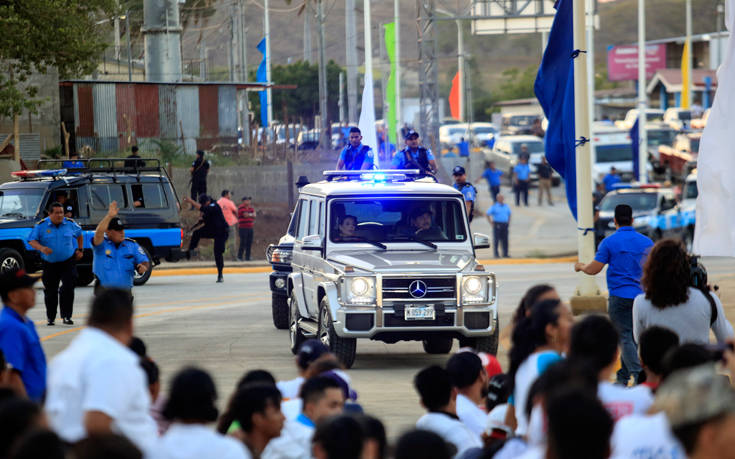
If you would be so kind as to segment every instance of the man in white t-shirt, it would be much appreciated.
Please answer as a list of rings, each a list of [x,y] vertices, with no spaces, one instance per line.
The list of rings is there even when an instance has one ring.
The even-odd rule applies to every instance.
[[[421,417],[416,424],[417,428],[431,431],[437,434],[456,448],[458,456],[468,449],[482,446],[482,440],[478,436],[457,418],[456,405],[457,391],[452,386],[449,374],[446,370],[438,366],[431,366],[420,371],[414,378],[414,385],[420,397],[422,406],[427,409],[428,413]]]
[[[139,357],[126,347],[133,336],[133,306],[129,292],[108,288],[93,299],[87,327],[52,362],[49,369],[47,398],[45,408],[52,428],[65,442],[74,443],[92,434],[117,433],[124,435],[145,452],[149,452],[155,445],[157,438],[156,425],[150,414],[150,397],[145,374],[139,364]]]
[[[316,424],[328,417],[339,414],[343,411],[345,398],[342,387],[335,379],[323,376],[318,376],[305,381],[301,388],[301,397],[303,401],[303,409],[296,419],[286,421],[279,437],[270,441],[260,457],[264,459],[296,459],[312,457],[312,441]]]
[[[282,395],[284,401],[297,398],[299,393],[300,388],[304,381],[304,375],[310,364],[329,352],[329,349],[317,339],[308,339],[302,343],[295,358],[295,362],[298,370],[299,376],[293,379],[278,381],[276,385]]]
[[[590,365],[599,377],[598,396],[615,421],[632,414],[645,414],[653,402],[653,397],[650,389],[644,386],[638,386],[628,388],[608,382],[614,373],[619,358],[618,335],[612,322],[606,317],[599,315],[592,315],[586,317],[572,327],[569,359]]]
[[[455,354],[449,359],[446,365],[446,369],[449,374],[452,384],[457,389],[456,408],[457,416],[465,425],[479,437],[485,432],[487,423],[487,413],[480,408],[488,393],[488,377],[479,356],[470,351],[463,351]]]

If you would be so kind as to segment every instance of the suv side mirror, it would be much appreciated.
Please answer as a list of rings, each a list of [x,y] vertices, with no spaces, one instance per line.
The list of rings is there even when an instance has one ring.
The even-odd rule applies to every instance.
[[[303,238],[302,250],[315,250],[322,251],[322,239],[320,235],[308,235]]]
[[[473,248],[478,249],[490,248],[490,241],[489,236],[479,233],[473,233]]]

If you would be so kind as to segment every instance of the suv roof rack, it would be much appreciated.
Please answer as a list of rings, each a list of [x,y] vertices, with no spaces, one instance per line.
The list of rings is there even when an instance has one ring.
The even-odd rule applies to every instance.
[[[38,169],[66,169],[68,175],[80,175],[86,173],[98,173],[102,172],[138,174],[142,172],[156,172],[163,175],[167,172],[162,167],[159,159],[155,158],[116,158],[102,158],[80,159],[73,160],[69,159],[44,159],[38,161]],[[125,162],[133,163],[134,166],[125,167]],[[138,166],[139,162],[143,162],[147,165],[141,167]]]
[[[426,178],[431,178],[434,182],[438,182],[437,178],[433,175],[425,173],[418,169],[380,169],[376,170],[338,170],[324,171],[323,175],[328,182],[335,181],[363,181],[386,182],[401,182],[414,181]]]

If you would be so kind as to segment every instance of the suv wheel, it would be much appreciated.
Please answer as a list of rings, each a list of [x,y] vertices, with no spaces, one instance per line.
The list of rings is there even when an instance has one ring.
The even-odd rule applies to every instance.
[[[453,338],[449,337],[441,336],[432,336],[422,340],[422,342],[425,352],[432,354],[445,354],[450,352],[453,344]]]
[[[485,352],[493,355],[497,355],[499,339],[499,328],[496,318],[494,331],[492,335],[486,337],[474,338],[466,338],[460,341],[460,345],[470,347],[479,352]]]
[[[145,284],[149,279],[151,275],[154,266],[153,262],[153,258],[148,250],[145,246],[139,244],[142,249],[147,257],[149,261],[149,267],[147,271],[141,275],[136,270],[134,275],[133,282],[134,286],[140,286]]]
[[[298,323],[301,317],[300,316],[296,295],[292,292],[289,303],[289,335],[291,352],[295,355],[297,354],[299,349],[305,338],[300,328]]]
[[[77,276],[75,284],[79,287],[87,286],[94,280],[95,276],[92,271],[92,266],[86,266],[84,267],[77,267]]]
[[[319,319],[317,336],[320,341],[330,349],[330,351],[336,355],[341,363],[347,368],[351,368],[354,362],[356,354],[356,338],[341,338],[336,334],[329,312],[328,304],[326,298],[323,298],[319,307]]]
[[[24,262],[22,256],[15,249],[5,248],[0,250],[0,274],[11,271],[15,271],[19,270],[24,269]]]
[[[272,315],[274,326],[278,329],[289,329],[289,313],[288,296],[272,293]]]

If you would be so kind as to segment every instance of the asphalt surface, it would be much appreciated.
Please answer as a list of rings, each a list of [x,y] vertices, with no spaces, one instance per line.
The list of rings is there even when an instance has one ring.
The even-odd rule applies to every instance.
[[[160,365],[165,392],[174,373],[183,366],[194,365],[210,370],[217,384],[221,405],[225,403],[240,376],[246,371],[261,368],[271,371],[277,379],[291,379],[297,374],[288,345],[288,331],[275,329],[271,322],[270,295],[266,273],[226,274],[224,284],[216,284],[214,275],[161,276],[151,278],[147,285],[134,288],[136,308],[135,322],[136,332],[148,345],[149,353]],[[380,342],[359,340],[356,363],[349,373],[364,409],[384,420],[392,438],[412,426],[423,413],[412,385],[412,378],[419,369],[432,364],[443,364],[447,357],[426,355],[419,342],[403,342],[389,345]],[[524,291],[533,284],[543,282],[554,284],[563,298],[567,299],[573,294],[577,276],[573,271],[571,262],[546,264],[525,264],[492,266],[498,277],[501,328],[505,326]],[[29,313],[35,322],[49,361],[67,345],[83,327],[92,293],[92,287],[77,288],[73,320],[76,325],[64,325],[46,326],[42,290],[37,290],[37,305]],[[730,279],[727,290],[735,290],[735,263],[730,259],[713,259],[705,261],[712,279]],[[501,363],[505,366],[507,350],[500,346]],[[604,288],[604,276],[598,276],[598,280]]]

